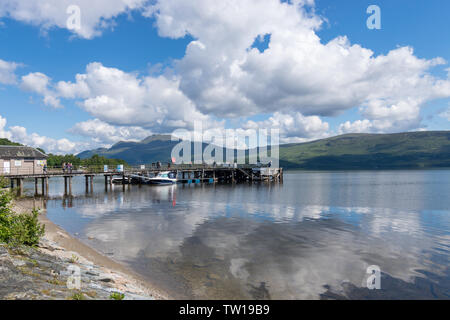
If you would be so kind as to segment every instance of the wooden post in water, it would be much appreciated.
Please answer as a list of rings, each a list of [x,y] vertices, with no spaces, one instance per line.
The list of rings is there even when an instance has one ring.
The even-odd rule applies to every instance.
[[[69,182],[69,195],[72,195],[72,176],[71,176],[68,178]]]
[[[85,175],[85,190],[87,194],[89,191],[89,176],[87,175]]]
[[[35,195],[39,194],[38,193],[38,178],[35,178]]]
[[[45,177],[45,186],[46,184],[45,191],[45,195],[48,195],[49,193],[49,177]]]
[[[65,176],[64,177],[64,194],[67,195],[68,183],[67,178],[69,177]],[[43,181],[44,183],[44,180]]]
[[[23,180],[25,180],[21,178],[19,179],[18,180],[18,192],[19,196],[22,195],[23,189]]]
[[[90,181],[90,192],[93,192],[93,180],[94,176],[92,175],[91,174]]]

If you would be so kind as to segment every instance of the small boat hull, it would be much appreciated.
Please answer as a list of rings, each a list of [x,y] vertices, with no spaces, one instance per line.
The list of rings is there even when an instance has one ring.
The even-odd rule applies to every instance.
[[[176,184],[177,182],[177,180],[175,179],[163,179],[153,178],[148,180],[147,183],[153,185],[167,185]]]

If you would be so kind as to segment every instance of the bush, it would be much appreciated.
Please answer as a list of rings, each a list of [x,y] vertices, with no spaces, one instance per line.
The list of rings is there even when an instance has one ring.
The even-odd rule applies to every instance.
[[[3,177],[0,176],[0,189],[2,188],[6,188],[10,185],[9,184],[8,182],[9,182],[7,178]]]
[[[39,240],[45,233],[45,226],[41,225],[38,220],[39,211],[33,210],[31,214],[15,214],[11,209],[11,205],[12,197],[10,193],[5,191],[0,191],[0,242],[15,245],[24,245],[33,246],[38,244]]]
[[[125,297],[126,296],[122,293],[116,292],[114,292],[110,294],[110,299],[115,300],[123,300]]]

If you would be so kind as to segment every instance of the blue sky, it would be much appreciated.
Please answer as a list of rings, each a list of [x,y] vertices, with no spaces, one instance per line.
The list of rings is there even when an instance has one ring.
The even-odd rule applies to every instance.
[[[0,7],[0,63],[0,101],[0,136],[60,153],[81,151],[86,148],[110,145],[121,140],[136,140],[154,133],[169,133],[178,128],[192,128],[193,118],[203,120],[210,128],[260,128],[279,127],[284,142],[301,142],[347,132],[392,132],[414,130],[448,130],[450,118],[450,82],[447,70],[450,66],[443,61],[431,63],[438,56],[450,62],[449,21],[450,3],[441,0],[423,1],[390,0],[382,1],[349,0],[337,1],[325,0],[307,1],[304,7],[295,3],[276,5],[277,0],[251,1],[223,1],[223,8],[216,11],[206,7],[213,4],[200,0],[187,4],[181,2],[133,0],[134,8],[127,8],[121,0],[64,1],[44,0],[39,2],[55,7],[54,13],[21,0],[6,0]],[[68,16],[64,10],[69,3],[81,7],[81,31],[67,30],[65,23]],[[366,8],[373,3],[381,8],[382,30],[368,30]],[[254,41],[257,53],[250,53],[252,42],[260,33],[266,33],[265,42]],[[349,41],[330,48],[327,43],[345,35]],[[319,43],[310,38],[310,30],[321,39]],[[247,16],[236,15],[233,4],[242,12]],[[370,59],[363,52],[369,48],[373,53]],[[76,74],[85,75],[87,80],[76,80]],[[107,21],[108,27],[102,27],[100,21]],[[408,46],[414,50],[399,50]],[[355,55],[348,59],[349,52]]]

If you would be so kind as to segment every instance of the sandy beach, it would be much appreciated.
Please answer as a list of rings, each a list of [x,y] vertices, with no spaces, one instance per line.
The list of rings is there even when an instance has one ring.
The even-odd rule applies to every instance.
[[[90,277],[94,274],[100,281],[101,284],[108,283],[107,290],[117,292],[124,293],[126,297],[133,299],[146,300],[164,300],[170,298],[168,294],[153,286],[148,280],[137,274],[121,264],[103,255],[72,236],[66,231],[49,220],[46,216],[43,200],[32,198],[23,198],[15,201],[14,206],[14,211],[19,213],[24,212],[29,212],[34,208],[39,209],[39,220],[45,227],[45,234],[38,247],[39,252],[65,262],[67,266],[71,263],[77,265],[83,270],[82,275],[85,274]],[[96,272],[89,271],[95,268]]]

